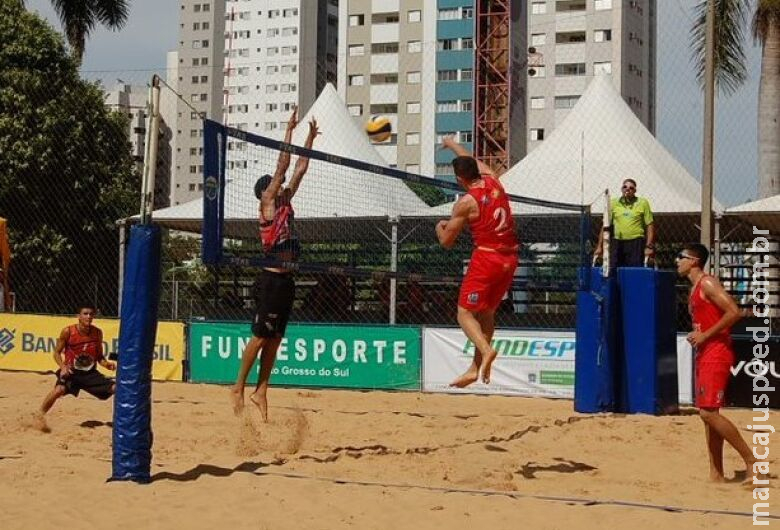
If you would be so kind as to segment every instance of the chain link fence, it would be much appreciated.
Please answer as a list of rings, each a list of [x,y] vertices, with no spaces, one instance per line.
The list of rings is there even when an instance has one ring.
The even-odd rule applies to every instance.
[[[124,233],[139,209],[142,163],[146,148],[148,87],[153,74],[162,76],[160,149],[156,163],[155,220],[165,227],[160,318],[179,320],[210,318],[248,320],[254,311],[250,290],[257,270],[250,267],[205,268],[200,261],[203,180],[203,116],[245,131],[281,140],[292,105],[300,105],[301,117],[315,107],[322,131],[323,151],[360,158],[342,119],[361,132],[370,115],[388,115],[394,129],[390,140],[372,145],[374,160],[407,172],[452,181],[451,154],[440,150],[441,138],[451,133],[469,148],[474,139],[474,42],[465,36],[423,35],[390,43],[347,42],[342,51],[326,58],[281,40],[254,46],[226,10],[224,24],[208,50],[198,47],[171,58],[168,70],[78,72],[55,31],[34,16],[3,17],[0,26],[0,217],[6,218],[13,257],[8,274],[16,312],[70,314],[80,301],[95,303],[104,316],[117,316]],[[658,267],[672,270],[679,246],[699,239],[702,105],[688,42],[677,34],[694,19],[687,2],[658,5],[653,36],[617,43],[619,32],[603,29],[599,12],[557,14],[547,23],[529,27],[527,42],[533,62],[516,59],[527,76],[513,91],[513,103],[522,111],[508,129],[523,139],[503,180],[509,194],[592,206],[591,248],[601,222],[599,197],[606,187],[617,197],[623,178],[633,178],[656,212]],[[469,252],[468,233],[451,252],[438,247],[431,222],[400,216],[398,271],[422,276],[399,278],[391,295],[390,280],[309,272],[300,274],[293,321],[455,325],[457,285],[430,276],[462,274]],[[777,207],[758,205],[756,212],[728,210],[758,198],[755,138],[760,57],[748,48],[746,86],[730,97],[718,97],[715,194],[719,213],[716,268],[725,285],[746,306],[752,288],[753,226],[780,235]],[[514,211],[523,248],[517,286],[498,312],[498,326],[573,327],[580,226],[564,216],[540,216],[522,203]],[[356,221],[334,241],[305,245],[308,260],[344,267],[369,256],[385,266],[389,263],[392,225]],[[258,229],[252,189],[245,189],[249,210],[233,220],[244,232],[229,243],[245,254],[257,251],[249,242]],[[273,171],[275,157],[243,157],[241,170],[252,179]],[[585,56],[593,39],[607,39],[622,50],[595,64]],[[454,193],[426,194],[415,191],[445,219]],[[687,326],[686,283],[679,282],[678,325]],[[312,168],[302,187],[327,178],[326,171]],[[778,256],[775,244],[771,260],[776,278]],[[333,82],[332,98],[317,99]],[[656,69],[638,66],[651,55]],[[449,14],[437,13],[437,24],[446,24]],[[363,245],[360,256],[349,245]],[[777,282],[771,288],[776,305]]]

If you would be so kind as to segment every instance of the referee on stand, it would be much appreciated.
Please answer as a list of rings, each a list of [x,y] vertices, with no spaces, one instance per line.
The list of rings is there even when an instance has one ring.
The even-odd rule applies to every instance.
[[[611,219],[612,231],[610,245],[610,267],[644,267],[645,257],[649,261],[655,260],[655,227],[651,208],[647,199],[636,195],[637,185],[633,179],[625,179],[622,184],[621,197],[611,199]],[[603,240],[604,234],[602,226],[597,246],[594,252],[594,257],[599,260],[603,251]]]

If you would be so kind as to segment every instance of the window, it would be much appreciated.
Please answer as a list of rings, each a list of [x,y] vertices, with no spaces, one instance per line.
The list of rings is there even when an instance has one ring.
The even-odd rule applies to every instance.
[[[462,19],[472,19],[473,17],[473,8],[469,7],[463,7],[462,10]]]
[[[282,29],[282,36],[290,36],[297,35],[298,31],[298,27],[287,27]]]
[[[376,13],[372,14],[372,24],[382,24],[399,23],[399,12],[388,12],[386,13]]]
[[[348,78],[348,82],[349,86],[363,86],[364,82],[364,76],[362,75],[356,74],[358,75],[350,75]]]
[[[528,73],[529,77],[542,78],[546,77],[546,66],[536,66],[529,68]]]
[[[209,22],[204,22],[201,24],[201,28],[204,30],[208,30],[210,29],[210,25]]]
[[[267,30],[267,36],[270,37],[274,37],[278,35],[279,33],[279,28],[271,28]]]
[[[268,67],[267,65],[266,72],[268,74],[274,74],[278,73],[279,69],[279,67],[275,65],[269,65]]]
[[[571,95],[567,96],[556,96],[554,101],[554,105],[556,109],[568,109],[573,108],[576,104],[580,97],[579,95]]]
[[[458,8],[444,8],[438,10],[438,20],[455,20],[459,18],[459,12]]]
[[[408,53],[420,53],[422,50],[422,46],[421,41],[409,41],[407,44],[407,49]]]
[[[530,99],[530,103],[531,109],[537,109],[535,110],[544,109],[545,107],[545,98],[543,97],[531,97]]]
[[[202,4],[202,11],[205,12],[209,12],[210,10],[210,4],[206,3]]]
[[[204,75],[203,75],[201,76],[200,77],[200,83],[207,83],[208,81],[208,76]]]
[[[297,66],[298,65],[295,64],[291,65],[283,65],[280,71],[284,74],[289,74],[296,73],[297,71]]]
[[[546,44],[546,34],[544,33],[539,33],[537,34],[532,34],[531,37],[531,45],[534,46],[541,46]]]
[[[532,14],[545,14],[547,13],[547,9],[546,2],[532,2]]]
[[[581,76],[586,74],[586,63],[562,63],[560,64],[556,64],[555,69],[555,76]]]
[[[278,86],[275,84],[268,84],[270,85],[266,85],[266,92],[267,94],[276,93],[278,90]]]
[[[456,50],[458,46],[458,38],[452,38],[450,39],[439,39],[437,42],[437,50],[442,51]]]
[[[348,105],[348,111],[351,116],[361,116],[362,114],[362,106],[363,105],[359,104]]]
[[[277,9],[275,10],[269,10],[268,13],[268,18],[271,19],[279,17],[280,13],[281,12]]]
[[[350,15],[349,18],[349,26],[353,27],[358,26],[364,26],[365,16],[364,14],[360,14],[358,15]]]
[[[397,114],[398,110],[398,104],[372,104],[370,107],[370,114],[376,115],[387,114]]]
[[[279,48],[277,47],[270,47],[268,48],[267,49],[267,55],[270,56],[274,56],[278,54],[279,52]]]
[[[458,70],[440,70],[437,74],[437,81],[457,81],[458,77]]]
[[[421,81],[421,75],[419,71],[413,71],[411,72],[407,72],[406,77],[406,82],[409,84],[419,84]]]
[[[200,59],[198,58],[193,58],[192,61],[192,66],[199,66],[200,62]]]
[[[354,45],[349,45],[348,50],[350,56],[361,56],[365,53],[363,44],[352,44]]]
[[[199,40],[196,40],[192,41],[192,48],[195,49],[200,49],[201,47],[201,41]]]
[[[199,76],[192,76],[192,78],[191,82],[194,84],[198,84],[199,80]]]
[[[472,100],[462,100],[460,103],[460,110],[463,112],[470,112],[472,109],[472,104],[473,106]]]
[[[594,70],[594,75],[598,75],[611,74],[612,72],[612,63],[609,61],[605,62],[594,62],[593,66]]]
[[[272,122],[265,122],[264,127],[265,130],[268,131],[276,130],[278,127],[278,123],[274,121]]]
[[[586,11],[586,0],[556,0],[556,11],[561,12]]]
[[[398,74],[372,74],[370,77],[370,81],[372,85],[387,84],[397,84],[398,80]]]
[[[295,83],[289,83],[287,84],[281,84],[280,87],[280,91],[283,93],[295,92],[297,89],[297,87]]]
[[[421,106],[420,102],[407,102],[406,106],[406,110],[407,114],[419,114],[421,110]]]
[[[284,9],[283,14],[284,17],[294,17],[298,15],[298,9],[296,8],[292,8],[288,9]]]
[[[266,111],[268,112],[272,112],[278,110],[278,104],[276,103],[267,103],[266,106]]]
[[[411,133],[406,133],[405,141],[406,145],[419,145],[420,141],[420,134],[417,132],[409,132]]]
[[[605,30],[594,30],[594,42],[604,42],[612,40],[612,33],[610,29]]]
[[[412,10],[408,12],[408,22],[411,23],[417,23],[421,21],[421,11],[419,10]]]
[[[389,42],[387,43],[373,43],[371,46],[371,50],[372,54],[385,54],[398,53],[398,42]]]
[[[198,22],[194,23],[193,24],[193,30],[195,31],[200,30],[200,23]]]
[[[471,143],[473,140],[473,135],[472,131],[461,131],[459,137],[459,142],[462,143]]]
[[[208,48],[209,46],[209,40],[205,39],[201,42],[202,49],[203,48]]]
[[[201,64],[201,66],[207,66],[208,64],[208,58],[206,57],[202,57],[200,62]]]
[[[544,129],[542,128],[538,128],[536,129],[530,129],[530,133],[529,138],[530,141],[540,141],[544,139]]]
[[[451,164],[447,163],[437,163],[435,167],[435,173],[438,174],[452,174],[453,170]]]
[[[189,184],[189,191],[195,191],[196,189],[196,185],[194,183],[190,183],[192,184]]]
[[[595,10],[605,10],[612,9],[612,0],[595,0],[594,5]]]
[[[193,174],[197,173],[197,165],[192,165],[190,166],[189,167],[189,171],[192,175]]]
[[[453,100],[451,101],[441,101],[437,103],[437,112],[441,113],[452,112],[458,112],[458,101]]]
[[[285,46],[281,48],[281,54],[284,55],[292,55],[297,53],[297,46]]]
[[[467,49],[473,49],[474,47],[473,40],[474,39],[465,37],[461,39],[461,42],[460,49],[464,50]]]
[[[460,72],[460,80],[464,81],[465,80],[471,80],[473,77],[473,70],[470,68],[466,69],[462,69]]]
[[[586,41],[586,31],[574,31],[572,32],[562,32],[556,33],[556,43],[558,44],[581,43]]]
[[[201,10],[201,5],[199,4],[194,4],[193,8],[194,12],[200,12]],[[184,7],[183,5],[182,7]]]

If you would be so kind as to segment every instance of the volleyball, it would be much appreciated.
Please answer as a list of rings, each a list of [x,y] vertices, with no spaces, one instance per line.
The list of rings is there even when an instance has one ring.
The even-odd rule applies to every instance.
[[[370,118],[366,124],[366,133],[373,142],[384,142],[390,138],[392,131],[392,126],[389,119],[385,116],[375,115]]]

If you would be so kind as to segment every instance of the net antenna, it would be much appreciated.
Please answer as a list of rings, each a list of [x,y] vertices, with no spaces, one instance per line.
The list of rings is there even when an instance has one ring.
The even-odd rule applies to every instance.
[[[144,165],[142,189],[142,198],[140,215],[141,217],[141,224],[150,224],[154,201],[154,194],[156,174],[159,133],[160,103],[160,80],[159,76],[155,74],[152,78],[148,98],[149,126],[147,127],[146,146]]]
[[[610,276],[610,250],[612,229],[611,222],[611,206],[610,193],[607,188],[604,192],[604,209],[603,218],[602,239],[603,243],[602,264],[602,276],[606,278]]]

